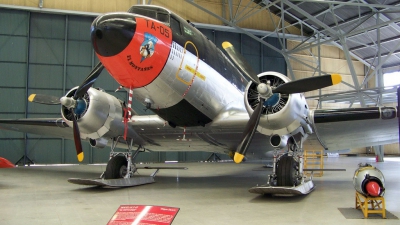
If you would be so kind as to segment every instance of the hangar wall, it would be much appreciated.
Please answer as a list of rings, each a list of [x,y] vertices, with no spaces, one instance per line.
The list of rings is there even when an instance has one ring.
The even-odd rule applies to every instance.
[[[93,1],[87,1],[73,0],[67,1],[43,0],[43,8],[50,9],[56,9],[98,13],[114,11],[124,11],[132,5],[143,2],[140,0],[123,0],[107,1],[103,0]],[[350,73],[343,52],[338,48],[331,46],[321,46],[321,59],[323,70],[330,72],[340,73],[344,75],[344,80],[352,84]],[[183,17],[195,22],[222,25],[222,22],[204,13],[191,5],[184,2],[184,0],[176,0],[172,5],[170,1],[162,0],[152,0],[152,4],[167,7]],[[255,68],[260,71],[268,70],[274,57],[270,56],[265,57],[261,62],[253,59],[259,59],[261,55],[270,50],[263,47],[258,51],[253,51],[258,48],[256,43],[248,44],[246,35],[239,35],[244,44],[241,48],[250,60]],[[274,31],[276,22],[281,18],[265,13],[259,13],[259,14],[244,21],[239,24],[242,27],[256,29]],[[222,5],[220,0],[203,1],[201,4],[208,9],[219,15],[222,11],[227,10],[227,6]],[[296,77],[299,78],[313,75],[314,71],[296,62],[291,61],[294,71]],[[19,6],[38,7],[40,0],[35,1],[29,0],[0,0],[0,4],[6,4]],[[323,90],[322,94],[331,93],[348,90],[345,85],[337,85]],[[364,78],[364,68],[362,64],[354,60],[355,69],[360,81]],[[385,151],[388,154],[399,154],[397,144],[386,146]],[[348,107],[348,104],[340,104],[324,103],[322,107],[327,108]],[[219,39],[212,31],[201,30],[212,40]],[[297,56],[306,60],[312,60],[307,52],[298,52]],[[352,149],[352,153],[366,153],[366,148]],[[17,83],[20,84],[24,82],[24,76],[18,78],[17,76],[8,82],[16,83],[15,79],[21,79]],[[286,33],[297,34],[301,34],[294,26]],[[67,156],[64,162],[74,160],[74,153]],[[298,43],[292,41],[288,41],[288,48],[290,49]],[[316,108],[317,101],[309,101],[310,108]],[[68,141],[63,141],[61,145],[74,145]],[[17,68],[13,67],[12,71],[19,70],[23,70],[21,66]],[[315,48],[311,50],[314,55],[319,51]],[[305,95],[316,95],[316,92],[310,92]],[[154,158],[168,158],[165,156],[158,156]],[[93,159],[95,159],[98,153],[94,153]],[[10,68],[1,67],[2,71]],[[24,146],[17,142],[15,145]],[[28,89],[24,86],[19,89]],[[24,113],[14,114],[17,115],[23,115]],[[239,36],[235,34],[235,40]],[[80,77],[75,85],[78,85]],[[75,70],[83,70],[79,67],[81,69],[75,68]],[[27,62],[20,62],[21,65]],[[124,96],[124,92],[119,95]],[[107,154],[109,150],[104,150]],[[24,38],[19,36],[15,38]],[[24,105],[18,107],[27,107]],[[141,110],[140,107],[135,110]],[[18,138],[26,138],[22,136]],[[183,156],[179,158],[187,158]],[[234,6],[236,1],[233,1]],[[16,90],[11,91],[16,93]],[[176,155],[171,158],[176,158]],[[31,108],[37,106],[30,106]],[[86,151],[92,151],[91,149]]]
[[[330,73],[339,73],[344,81],[350,84],[353,84],[351,73],[343,51],[334,46],[322,45],[319,51],[321,59],[321,70]],[[290,60],[296,78],[301,78],[313,76],[316,71],[295,61]],[[321,90],[321,94],[329,94],[354,90],[342,83],[340,84],[325,88]],[[362,83],[365,77],[365,65],[357,60],[353,59],[352,61],[357,77],[359,83]],[[311,53],[316,56],[318,56],[318,51],[317,47],[313,47],[309,52],[305,51],[297,52],[296,57],[303,61],[314,61],[313,57],[309,55]],[[400,155],[398,143],[383,146],[385,154],[394,155]],[[322,108],[326,109],[341,108],[345,108],[349,107],[349,104],[332,103],[322,103]],[[368,147],[366,148],[357,148],[351,149],[351,154],[371,154],[375,153]],[[318,102],[315,100],[307,100],[310,109],[316,109]],[[292,41],[288,41],[287,44],[289,50],[294,48],[300,42]],[[318,95],[318,91],[306,92],[304,96],[313,96]],[[375,81],[372,80],[368,83],[368,87],[375,87]],[[352,108],[361,107],[360,105],[354,104]],[[386,106],[396,107],[395,103]],[[318,66],[314,64],[316,68]]]
[[[95,17],[69,14],[40,13],[31,11],[0,8],[0,61],[0,74],[2,81],[0,85],[0,118],[16,119],[21,118],[60,118],[60,107],[36,104],[27,101],[28,96],[33,93],[61,96],[70,89],[81,84],[98,60],[94,53],[90,39],[90,25]],[[75,147],[73,141],[56,138],[0,130],[0,156],[6,158],[15,163],[25,154],[36,163],[76,163]],[[242,50],[243,55],[250,61],[256,71],[272,70],[286,74],[286,64],[284,58],[275,52],[267,49],[259,43],[244,35],[236,33],[228,33],[214,30],[202,29],[200,30],[219,47],[223,41],[229,41]],[[197,161],[206,160],[211,153],[199,152],[157,152],[140,154],[137,161],[148,162],[179,161]],[[113,92],[119,85],[104,70],[94,85],[119,98],[125,100],[127,95],[125,91]],[[87,143],[83,143],[85,158],[83,163],[98,163],[108,161],[110,148],[94,149]],[[149,114],[139,102],[135,102],[133,109],[140,114]],[[279,48],[279,42],[274,38],[267,38],[269,43]]]
[[[120,11],[127,11],[132,5],[141,4],[143,0],[115,0],[111,1],[107,0],[100,0],[92,1],[72,0],[65,1],[55,0],[42,0],[43,4],[42,8],[51,9],[57,9],[77,11],[101,13]],[[210,16],[199,9],[188,3],[183,0],[176,0],[172,1],[168,0],[151,0],[151,5],[157,5],[168,8],[184,18],[194,22],[209,24],[223,25],[222,22],[214,17]],[[273,31],[275,28],[275,24],[279,24],[280,18],[274,15],[270,15],[266,13],[258,13],[257,16],[250,17],[238,24],[240,27],[253,29]],[[221,0],[208,0],[206,1],[201,1],[201,5],[217,15],[221,15],[223,11],[228,12],[228,7],[227,3],[223,5]],[[20,6],[39,7],[40,0],[0,0],[0,4],[4,4]],[[242,10],[244,6],[254,4],[251,0],[232,0],[233,9],[238,11]],[[293,34],[300,34],[299,30],[294,27],[290,27],[286,32]],[[228,13],[226,13],[225,18],[228,18]],[[240,7],[238,10],[238,4]]]

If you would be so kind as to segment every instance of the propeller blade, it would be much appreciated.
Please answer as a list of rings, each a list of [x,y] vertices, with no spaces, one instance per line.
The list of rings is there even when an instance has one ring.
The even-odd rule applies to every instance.
[[[399,110],[400,104],[400,85],[397,89],[397,99],[398,97],[397,102],[398,100],[397,111],[398,122],[399,132],[399,141],[400,139],[400,114]],[[400,145],[400,140],[399,142],[399,147]]]
[[[78,88],[75,93],[74,98],[75,100],[82,97],[93,84],[100,74],[104,68],[104,67],[100,61],[93,69],[88,76]]]
[[[76,147],[77,158],[79,162],[82,162],[84,158],[84,154],[82,149],[82,145],[80,135],[80,133],[76,118],[74,112],[73,115],[73,131],[75,147]]]
[[[244,57],[238,52],[236,50],[232,44],[228,42],[224,42],[223,41],[222,46],[229,56],[243,73],[244,74],[251,80],[255,83],[259,85],[260,81],[257,75],[257,74],[248,63]]]
[[[293,81],[286,83],[283,84],[275,88],[272,92],[274,93],[289,94],[306,92],[320,89],[326,87],[334,85],[340,83],[342,79],[340,75],[338,74],[330,74],[332,75],[328,75],[312,77],[307,78]]]
[[[262,110],[262,107],[265,101],[263,98],[260,98],[260,102],[257,107],[256,107],[247,124],[246,125],[245,129],[242,136],[242,140],[237,148],[236,153],[235,151],[234,159],[235,163],[241,163],[244,157],[250,143],[252,139],[259,122]]]
[[[40,103],[38,104],[55,105],[59,105],[60,103],[60,98],[53,96],[46,95],[40,94],[31,94],[28,99],[29,102]]]

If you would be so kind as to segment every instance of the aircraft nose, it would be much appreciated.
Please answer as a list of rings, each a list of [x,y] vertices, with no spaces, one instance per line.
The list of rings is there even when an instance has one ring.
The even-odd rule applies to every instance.
[[[96,53],[102,56],[107,57],[116,55],[122,51],[128,46],[132,39],[135,33],[136,29],[136,21],[134,15],[127,13],[111,13],[109,14],[101,15],[94,20],[91,26],[91,38],[94,49]]]

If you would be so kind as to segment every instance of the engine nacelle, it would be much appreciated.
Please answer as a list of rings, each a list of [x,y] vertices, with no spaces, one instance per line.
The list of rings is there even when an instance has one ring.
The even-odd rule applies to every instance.
[[[77,120],[82,139],[89,138],[95,140],[97,146],[102,146],[105,142],[103,136],[114,137],[121,135],[123,135],[124,128],[123,119],[123,103],[113,96],[103,91],[92,88],[89,89],[82,99],[85,103],[83,109],[79,109],[83,112],[77,115]],[[73,115],[70,109],[62,105],[61,113],[65,122],[71,127],[73,126],[72,117]],[[75,87],[66,94],[66,97],[72,97],[78,87]]]
[[[277,135],[275,139],[278,137],[295,135],[299,132],[309,133],[313,133],[308,124],[308,117],[309,109],[305,97],[301,94],[292,94],[288,95],[280,94],[276,94],[265,101],[263,110],[257,130],[261,133],[270,136]],[[257,84],[250,81],[246,88],[245,99],[245,106],[250,116],[259,102],[257,88]],[[275,72],[265,72],[258,75],[261,82],[266,83],[268,80],[273,88],[290,81],[288,77],[282,74]],[[276,145],[278,146],[282,146],[282,142]]]
[[[384,182],[385,182],[384,177],[381,171],[375,167],[371,165],[366,163],[364,164],[360,163],[359,168],[355,171],[353,179],[353,184],[356,191],[364,195],[376,197],[381,196],[383,196],[385,191]]]

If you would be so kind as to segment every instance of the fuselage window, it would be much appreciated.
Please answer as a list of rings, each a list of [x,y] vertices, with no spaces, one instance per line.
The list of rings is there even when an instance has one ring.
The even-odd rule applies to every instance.
[[[182,35],[181,29],[180,26],[180,22],[174,18],[172,17],[171,16],[170,24],[171,28],[175,34]]]

